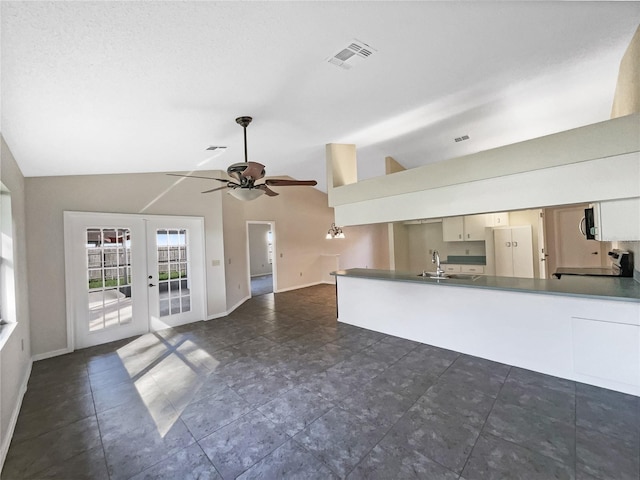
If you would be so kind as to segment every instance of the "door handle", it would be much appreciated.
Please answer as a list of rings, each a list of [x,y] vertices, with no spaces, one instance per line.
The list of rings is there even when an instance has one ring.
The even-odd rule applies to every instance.
[[[151,283],[148,284],[149,287],[152,287],[157,286]]]

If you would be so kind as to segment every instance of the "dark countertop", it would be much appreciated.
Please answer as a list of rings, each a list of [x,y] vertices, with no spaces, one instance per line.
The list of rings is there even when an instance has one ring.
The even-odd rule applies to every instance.
[[[406,272],[357,268],[355,269],[341,270],[330,273],[338,277],[353,277],[380,280],[406,282],[448,286],[488,289],[529,293],[570,296],[633,302],[640,302],[640,283],[631,278],[611,277],[600,277],[564,276],[560,279],[551,279],[547,280],[539,279],[487,276],[473,276],[467,279],[450,278],[446,279],[435,279],[419,276],[419,272]]]

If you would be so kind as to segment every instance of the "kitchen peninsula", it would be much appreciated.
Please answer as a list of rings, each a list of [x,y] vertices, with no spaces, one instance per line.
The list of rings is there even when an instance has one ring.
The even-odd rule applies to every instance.
[[[404,272],[364,269],[335,271],[339,321],[365,328],[552,375],[640,396],[640,283],[631,278],[607,278],[577,277],[547,280],[484,276],[438,279],[419,276],[417,272]]]

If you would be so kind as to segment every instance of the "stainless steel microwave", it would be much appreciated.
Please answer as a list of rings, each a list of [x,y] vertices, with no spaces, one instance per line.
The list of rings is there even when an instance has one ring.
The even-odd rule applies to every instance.
[[[581,221],[579,227],[582,234],[589,240],[596,240],[596,229],[594,211],[594,207],[589,207],[584,210],[584,216]]]

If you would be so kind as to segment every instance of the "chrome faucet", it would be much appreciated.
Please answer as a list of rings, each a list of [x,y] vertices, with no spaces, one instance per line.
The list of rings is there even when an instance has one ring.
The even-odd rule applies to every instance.
[[[445,272],[444,271],[441,267],[441,265],[439,253],[436,249],[435,251],[434,249],[432,259],[432,263],[436,263],[436,276],[443,276]]]

